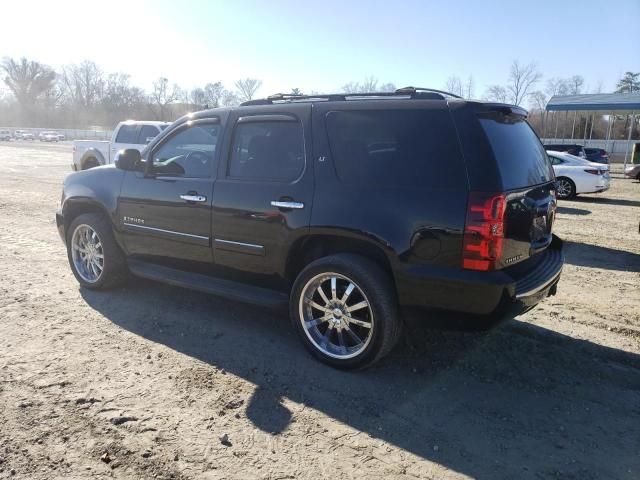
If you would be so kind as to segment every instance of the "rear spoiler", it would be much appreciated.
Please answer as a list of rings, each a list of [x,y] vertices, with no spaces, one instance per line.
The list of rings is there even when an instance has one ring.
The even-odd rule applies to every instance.
[[[484,103],[480,104],[478,110],[483,111],[496,111],[505,115],[522,117],[524,119],[528,117],[528,111],[521,107],[514,105],[498,103]]]

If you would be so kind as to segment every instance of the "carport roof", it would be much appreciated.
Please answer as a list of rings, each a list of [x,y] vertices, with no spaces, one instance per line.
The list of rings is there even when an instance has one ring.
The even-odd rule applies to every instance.
[[[546,107],[546,111],[574,111],[578,110],[589,111],[605,111],[614,112],[640,110],[640,93],[611,93],[609,94],[590,94],[555,96],[551,97]]]

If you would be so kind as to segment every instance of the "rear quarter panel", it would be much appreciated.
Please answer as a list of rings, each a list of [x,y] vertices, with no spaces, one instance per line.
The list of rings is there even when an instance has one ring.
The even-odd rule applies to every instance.
[[[73,142],[75,150],[73,157],[73,162],[79,167],[86,153],[92,149],[98,152],[102,157],[101,161],[108,162],[110,141],[79,140]]]
[[[461,266],[462,239],[468,196],[466,173],[462,160],[462,169],[453,173],[462,177],[461,188],[456,191],[447,191],[419,186],[401,187],[384,183],[384,179],[377,185],[360,185],[345,183],[337,175],[325,124],[326,113],[332,109],[328,106],[314,107],[313,122],[314,145],[313,166],[315,173],[315,193],[310,228],[310,233],[339,235],[369,242],[383,250],[396,278],[396,284],[403,282],[404,272],[412,265],[418,264],[448,269],[459,270]],[[452,123],[451,132],[453,142],[452,155],[461,156]],[[388,108],[387,104],[376,106],[376,102],[370,101],[366,108]],[[420,108],[419,102],[411,102],[411,108]],[[447,161],[442,158],[431,158],[424,161]],[[398,293],[404,295],[406,289],[398,287]],[[447,110],[445,106],[439,104],[438,108]],[[421,108],[430,108],[424,103]]]

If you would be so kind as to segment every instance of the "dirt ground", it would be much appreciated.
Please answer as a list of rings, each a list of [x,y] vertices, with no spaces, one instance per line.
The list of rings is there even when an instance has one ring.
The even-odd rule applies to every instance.
[[[269,311],[134,278],[126,288],[105,292],[82,291],[72,275],[53,221],[63,178],[70,171],[71,145],[14,142],[0,146],[0,478],[316,479],[391,478],[639,479],[640,471],[640,184],[614,173],[610,192],[561,202],[555,231],[566,241],[566,264],[557,295],[528,313],[484,333],[455,324],[443,331],[433,326],[447,320],[431,314],[409,320],[403,341],[386,360],[363,373],[338,372],[313,361],[296,339],[285,313]]]

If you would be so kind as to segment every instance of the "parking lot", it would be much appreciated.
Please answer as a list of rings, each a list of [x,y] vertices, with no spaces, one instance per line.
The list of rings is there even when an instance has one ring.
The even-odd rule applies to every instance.
[[[81,290],[73,277],[53,220],[64,176],[70,172],[71,145],[12,142],[0,147],[0,478],[184,478],[213,479],[487,478],[638,479],[640,470],[640,183],[622,177],[620,166],[614,166],[610,191],[560,203],[555,231],[565,242],[567,260],[557,294],[530,312],[488,331],[434,313],[408,319],[405,338],[389,357],[371,369],[356,373],[337,372],[311,359],[294,336],[285,312],[269,311],[135,278],[125,288],[104,292]]]

